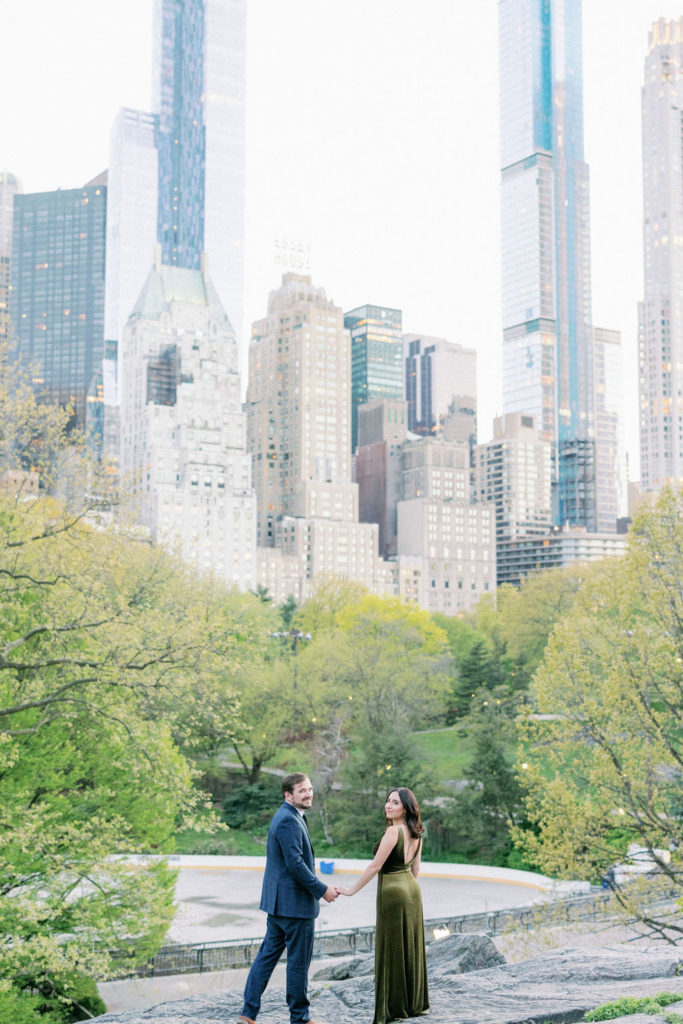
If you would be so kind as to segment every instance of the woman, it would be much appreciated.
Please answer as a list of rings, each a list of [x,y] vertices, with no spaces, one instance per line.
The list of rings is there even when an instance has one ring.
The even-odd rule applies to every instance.
[[[416,881],[420,867],[423,827],[417,801],[411,790],[401,787],[390,792],[385,803],[386,831],[374,851],[375,857],[352,887],[338,887],[339,894],[352,896],[367,884],[375,875],[379,875],[377,893],[377,918],[375,944],[375,1014],[373,1024],[381,1024],[427,1013],[429,1006],[422,905],[420,889]]]

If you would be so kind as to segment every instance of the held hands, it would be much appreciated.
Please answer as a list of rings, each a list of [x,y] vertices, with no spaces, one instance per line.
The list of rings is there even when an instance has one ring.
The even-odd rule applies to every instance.
[[[322,897],[328,903],[334,902],[340,895],[348,896],[352,895],[351,891],[348,887],[338,886],[329,886]]]

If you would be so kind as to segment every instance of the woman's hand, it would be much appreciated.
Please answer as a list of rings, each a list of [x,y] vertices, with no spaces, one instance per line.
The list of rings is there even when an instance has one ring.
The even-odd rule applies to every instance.
[[[354,895],[349,887],[341,886],[336,886],[339,895],[348,896]]]

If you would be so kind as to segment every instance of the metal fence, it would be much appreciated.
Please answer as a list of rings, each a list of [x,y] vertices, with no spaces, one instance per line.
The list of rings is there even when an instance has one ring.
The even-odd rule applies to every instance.
[[[549,901],[530,906],[429,920],[425,922],[426,939],[430,942],[438,932],[498,935],[516,928],[536,928],[549,921],[560,924],[581,920],[607,920],[615,915],[609,904],[611,893],[597,892],[585,896]],[[198,973],[248,967],[257,953],[262,939],[237,939],[186,945],[179,944],[162,947],[153,959],[129,975],[147,977],[191,973]],[[313,957],[317,958],[360,955],[373,952],[375,927],[367,927],[330,931],[318,931],[315,936]]]

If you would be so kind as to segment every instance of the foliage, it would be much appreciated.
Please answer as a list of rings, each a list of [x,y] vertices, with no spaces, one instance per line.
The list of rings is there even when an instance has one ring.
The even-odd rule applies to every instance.
[[[257,782],[250,784],[241,784],[233,788],[223,802],[222,812],[223,818],[230,829],[262,832],[266,830],[271,817],[280,795],[280,787],[273,779],[261,777]]]
[[[517,830],[517,841],[550,873],[599,879],[615,860],[615,838],[621,837],[621,860],[629,840],[643,846],[656,874],[647,885],[614,883],[616,896],[625,913],[640,921],[644,931],[675,942],[683,937],[683,927],[675,916],[653,910],[646,895],[657,885],[664,891],[679,890],[682,877],[683,810],[680,793],[683,768],[683,494],[665,490],[654,509],[644,510],[634,522],[627,555],[584,584],[565,619],[557,625],[535,679],[533,694],[537,711],[547,717],[543,722],[528,713],[522,731],[529,751],[524,777],[528,788],[527,811],[532,828]],[[535,757],[533,744],[543,744],[543,758]]]
[[[294,596],[290,594],[279,606],[279,611],[283,628],[284,630],[288,630],[292,627],[293,619],[298,607]]]
[[[146,959],[160,944],[173,914],[174,875],[160,859],[132,862],[113,854],[169,849],[178,822],[191,823],[200,804],[191,757],[229,733],[237,711],[232,682],[241,665],[267,642],[261,635],[264,612],[252,597],[232,594],[196,576],[122,527],[107,530],[103,512],[109,500],[84,457],[80,440],[67,432],[68,414],[38,403],[20,371],[0,352],[0,975],[4,980],[0,1013],[30,1016],[33,997],[56,998],[64,1007],[83,990],[83,976],[102,976],[116,970],[109,951],[119,949],[131,955],[127,965]]]
[[[459,852],[464,860],[506,865],[512,850],[510,827],[523,821],[523,794],[515,773],[510,752],[514,750],[515,730],[510,704],[505,688],[492,691],[479,689],[469,715],[463,721],[472,750],[471,760],[463,772],[464,778],[457,792],[441,807],[434,808],[429,817],[430,832],[437,850],[446,849]]]
[[[38,984],[32,992],[19,991],[0,981],[0,1024],[34,1024],[38,1019],[43,1024],[63,1024],[90,1019],[106,1013],[106,1006],[98,994],[95,982],[75,971],[59,985],[55,985],[50,981]]]
[[[584,1015],[584,1020],[588,1022],[608,1020],[638,1013],[661,1016],[661,1008],[681,1000],[681,993],[664,993],[653,996],[639,997],[626,996],[598,1006]]]
[[[587,580],[600,575],[603,567],[578,563],[559,569],[532,574],[524,579],[519,588],[504,585],[498,589],[496,596],[498,613],[497,622],[498,638],[505,651],[507,681],[514,690],[526,690],[530,685],[533,675],[543,658],[548,640],[556,624],[568,614],[581,588]]]
[[[299,687],[295,702],[302,720],[309,722],[316,759],[313,781],[317,788],[316,804],[328,842],[352,832],[369,837],[377,832],[387,785],[425,786],[430,773],[412,734],[443,719],[451,663],[445,636],[424,611],[393,601],[366,594],[358,602],[335,609],[336,630],[330,625],[300,653]],[[333,790],[336,782],[342,786],[338,793]]]
[[[361,601],[367,590],[359,583],[338,577],[330,577],[322,580],[317,584],[313,595],[297,611],[292,620],[293,627],[310,634],[315,638],[320,638],[321,634],[334,630],[338,624],[339,617],[347,607]]]
[[[300,713],[295,701],[296,665],[294,658],[279,650],[275,650],[245,665],[236,675],[235,684],[240,710],[239,720],[234,723],[231,736],[234,751],[243,770],[246,783],[253,785],[259,782],[262,767],[272,761],[276,753],[285,742],[301,728]]]

